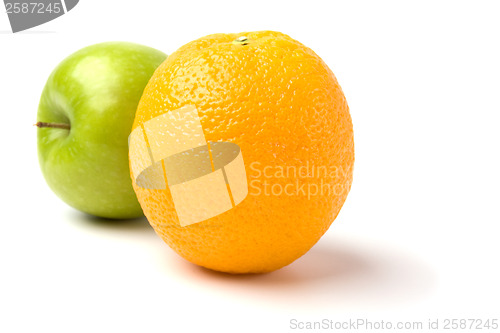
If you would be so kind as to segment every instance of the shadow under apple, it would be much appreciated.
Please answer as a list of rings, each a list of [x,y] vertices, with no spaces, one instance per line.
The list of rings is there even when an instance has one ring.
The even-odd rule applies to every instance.
[[[147,219],[143,216],[138,218],[128,219],[113,219],[98,217],[74,210],[70,214],[70,219],[91,228],[106,229],[124,230],[135,231],[146,230],[153,233],[153,230],[150,225]]]

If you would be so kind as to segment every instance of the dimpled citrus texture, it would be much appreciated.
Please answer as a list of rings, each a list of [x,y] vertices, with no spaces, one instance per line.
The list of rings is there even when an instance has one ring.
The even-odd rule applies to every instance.
[[[180,227],[170,190],[151,190],[138,187],[133,179],[135,191],[146,216],[157,233],[177,253],[191,262],[214,270],[232,273],[248,273],[269,272],[289,264],[307,252],[327,230],[339,212],[350,189],[354,159],[354,148],[352,124],[347,103],[335,76],[319,56],[310,49],[286,35],[278,32],[262,31],[234,34],[213,34],[187,44],[171,55],[156,71],[146,88],[138,107],[133,129],[153,118],[188,105],[196,106],[207,141],[225,141],[237,143],[241,148],[246,170],[249,192],[246,198],[234,208],[207,220],[185,227]],[[246,42],[232,42],[243,36],[248,38]],[[323,184],[323,193],[319,192],[323,183],[330,186],[329,192]]]

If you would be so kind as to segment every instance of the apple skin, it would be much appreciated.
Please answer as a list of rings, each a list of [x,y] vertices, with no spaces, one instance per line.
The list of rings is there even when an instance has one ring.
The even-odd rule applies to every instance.
[[[68,124],[70,129],[39,126],[37,130],[38,154],[41,170],[49,186],[64,202],[83,212],[104,218],[121,219],[135,218],[144,215],[131,185],[128,157],[128,139],[138,103],[145,87],[155,70],[167,57],[163,52],[142,45],[123,42],[107,42],[86,47],[74,53],[62,61],[51,74],[43,90],[38,111],[37,122]]]

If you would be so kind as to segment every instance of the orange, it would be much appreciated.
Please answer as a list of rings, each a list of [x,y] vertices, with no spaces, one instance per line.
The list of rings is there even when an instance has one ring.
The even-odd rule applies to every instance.
[[[213,34],[188,43],[172,54],[156,71],[145,89],[136,114],[133,129],[153,118],[188,105],[196,106],[207,141],[229,141],[240,146],[245,166],[249,192],[246,198],[234,208],[202,222],[183,227],[179,224],[170,189],[142,189],[133,181],[135,191],[145,214],[155,231],[171,248],[188,261],[214,270],[232,273],[247,273],[270,272],[289,264],[307,252],[327,230],[338,214],[350,189],[354,159],[353,129],[347,102],[335,76],[322,59],[310,49],[285,34],[271,31],[259,31],[234,34]]]

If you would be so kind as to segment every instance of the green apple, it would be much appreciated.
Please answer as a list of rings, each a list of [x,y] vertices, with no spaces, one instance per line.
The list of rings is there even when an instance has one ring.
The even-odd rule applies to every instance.
[[[38,155],[42,172],[50,188],[64,201],[71,206],[88,214],[107,218],[122,219],[138,217],[143,214],[132,187],[129,171],[128,156],[128,139],[138,103],[145,87],[155,70],[167,57],[164,53],[152,48],[132,43],[118,42],[109,42],[93,45],[79,50],[62,61],[50,75],[42,93],[37,116],[38,136]]]

